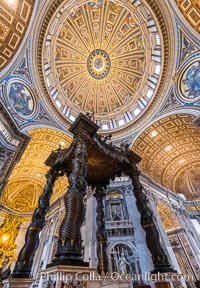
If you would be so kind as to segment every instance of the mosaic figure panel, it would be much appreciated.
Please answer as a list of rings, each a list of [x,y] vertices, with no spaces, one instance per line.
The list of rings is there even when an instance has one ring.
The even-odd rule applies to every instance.
[[[200,96],[200,59],[199,59],[188,66],[183,72],[180,78],[179,85],[179,92],[181,96],[187,100],[197,100]]]
[[[33,95],[31,91],[23,82],[19,81],[15,81],[8,84],[7,93],[9,101],[14,110],[20,115],[25,117],[29,117],[34,113],[35,107],[35,103]]]

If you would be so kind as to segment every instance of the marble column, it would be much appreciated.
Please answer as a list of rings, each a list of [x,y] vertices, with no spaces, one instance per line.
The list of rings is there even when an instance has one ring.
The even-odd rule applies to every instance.
[[[164,229],[163,224],[162,222],[159,214],[155,203],[152,199],[149,200],[151,208],[156,218],[157,225],[157,229],[158,228],[164,244],[168,253],[168,257],[171,259],[171,263],[172,261],[174,267],[178,273],[179,274],[183,273],[181,271],[175,255],[166,232]],[[182,286],[186,288],[187,287],[184,279],[182,279],[181,282]]]
[[[135,197],[133,193],[128,193],[126,196],[126,203],[130,219],[134,227],[134,234],[135,244],[137,248],[138,252],[140,265],[141,269],[141,273],[138,273],[145,275],[148,271],[148,273],[153,270],[153,264],[151,254],[147,246],[146,241],[146,237],[145,232],[140,223],[141,216],[137,208],[136,201]]]
[[[90,263],[90,267],[95,268],[97,259],[96,258],[96,232],[97,228],[96,221],[96,200],[94,196],[90,194],[89,194],[87,198],[86,217],[86,221],[84,227],[82,227],[82,231],[84,236],[84,249],[85,247],[84,253],[85,261],[88,261],[88,259]],[[90,216],[92,215],[93,217]]]

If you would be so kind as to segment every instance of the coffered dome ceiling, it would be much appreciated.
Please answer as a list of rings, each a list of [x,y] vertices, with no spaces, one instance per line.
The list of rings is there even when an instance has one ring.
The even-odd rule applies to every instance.
[[[160,92],[167,88],[167,82],[172,71],[172,68],[164,81],[164,75],[169,67],[168,46],[174,43],[167,40],[167,32],[163,37],[164,21],[156,4],[153,5],[158,15],[144,3],[140,1],[102,1],[78,1],[66,1],[58,9],[54,9],[54,17],[47,14],[39,37],[37,51],[39,74],[38,82],[42,87],[45,97],[56,115],[59,110],[62,121],[72,123],[80,112],[94,111],[94,119],[100,126],[102,131],[106,132],[110,130],[119,132],[119,130],[130,125],[149,112],[149,108],[156,108],[160,101]],[[162,22],[161,27],[156,17]],[[45,26],[49,20],[49,26]]]

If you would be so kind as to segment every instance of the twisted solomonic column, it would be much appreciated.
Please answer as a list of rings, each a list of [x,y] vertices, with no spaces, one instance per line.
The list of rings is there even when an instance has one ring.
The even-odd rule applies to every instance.
[[[153,273],[159,273],[176,272],[172,267],[170,263],[166,254],[166,253],[161,245],[160,240],[159,233],[155,221],[154,223],[153,213],[149,207],[147,203],[148,201],[146,196],[142,190],[142,186],[139,179],[139,174],[140,174],[136,167],[133,167],[132,172],[131,169],[130,169],[128,174],[132,180],[132,182],[134,189],[134,194],[136,198],[136,203],[138,210],[141,214],[141,224],[143,228],[146,233],[146,241],[148,248],[149,249],[151,253],[154,266],[155,269],[154,269]]]
[[[86,193],[87,183],[85,179],[87,174],[87,146],[84,137],[79,136],[77,140],[76,146],[74,154],[74,158],[72,162],[72,171],[69,177],[69,182],[70,186],[64,197],[65,210],[66,212],[63,220],[60,227],[59,234],[58,246],[56,254],[56,257],[51,265],[67,265],[86,266],[87,264],[83,262],[82,257],[83,251],[82,245],[82,241],[80,229],[84,219],[85,214],[85,210],[84,206],[83,199]]]
[[[49,210],[50,200],[51,196],[53,192],[53,187],[56,180],[58,176],[58,172],[54,169],[50,169],[46,176],[47,181],[45,186],[43,192],[39,198],[38,205],[33,214],[31,222],[27,230],[25,237],[25,243],[19,254],[12,276],[12,278],[28,278],[31,276],[31,272],[33,261],[34,256],[37,249],[39,245],[39,234],[45,225],[45,216]]]
[[[96,218],[97,228],[96,234],[97,242],[97,256],[98,260],[97,271],[100,275],[106,275],[108,271],[108,266],[107,247],[107,240],[105,228],[105,221],[104,208],[103,203],[104,191],[103,187],[99,185],[100,186],[96,186],[96,191],[95,195],[97,202],[97,206],[96,210],[97,214]]]

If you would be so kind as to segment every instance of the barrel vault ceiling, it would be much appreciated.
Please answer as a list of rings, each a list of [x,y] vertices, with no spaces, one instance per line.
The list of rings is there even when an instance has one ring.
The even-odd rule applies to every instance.
[[[200,134],[198,129],[193,123],[194,117],[187,114],[176,114],[164,118],[154,123],[142,133],[140,135],[134,143],[132,149],[142,157],[141,165],[141,169],[154,179],[156,181],[165,187],[173,191],[184,195],[191,200],[200,196]]]
[[[49,168],[44,163],[52,151],[57,150],[60,144],[62,148],[68,147],[71,142],[71,138],[58,131],[50,129],[44,128],[36,128],[29,132],[32,138],[25,151],[19,163],[15,167],[9,179],[9,181],[4,193],[2,201],[9,207],[17,211],[22,212],[29,212],[33,211],[37,204],[39,196],[42,192],[46,181],[45,175]],[[52,199],[51,201],[53,201],[65,192],[68,184],[68,179],[64,176],[57,180],[54,189]]]
[[[200,2],[197,0],[175,0],[176,3],[181,12],[185,18],[195,30],[199,33],[200,33]]]
[[[180,229],[181,227],[181,225],[179,221],[175,215],[172,211],[170,207],[169,207],[165,204],[159,204],[157,208],[165,229],[165,231],[169,233],[177,229]]]
[[[0,72],[9,63],[15,54],[19,47],[23,39],[27,29],[31,16],[34,4],[34,0],[1,0],[0,3]]]

